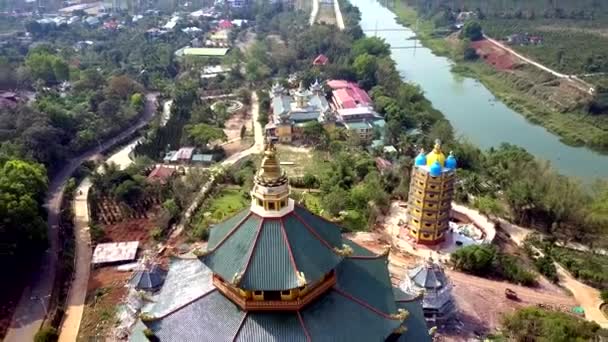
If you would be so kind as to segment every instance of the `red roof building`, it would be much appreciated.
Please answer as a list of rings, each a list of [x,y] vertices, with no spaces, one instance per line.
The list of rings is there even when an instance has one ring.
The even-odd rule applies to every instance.
[[[326,65],[329,61],[329,60],[325,55],[321,54],[320,53],[313,61],[313,65],[319,66]]]
[[[331,80],[327,82],[328,86],[333,89],[332,93],[333,95],[332,100],[336,109],[346,109],[372,105],[372,101],[368,94],[355,83],[342,80]]]
[[[158,182],[162,184],[166,184],[169,178],[173,176],[176,171],[174,168],[172,168],[160,165],[157,165],[153,171],[147,176],[147,180],[153,182]]]
[[[224,19],[219,21],[218,26],[219,29],[231,29],[233,26],[232,22]]]

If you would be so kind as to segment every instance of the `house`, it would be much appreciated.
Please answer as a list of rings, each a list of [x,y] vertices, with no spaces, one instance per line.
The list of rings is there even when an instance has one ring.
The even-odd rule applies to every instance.
[[[219,30],[228,30],[232,29],[234,25],[230,20],[229,20],[224,19],[220,20],[217,26]]]
[[[114,31],[115,30],[119,27],[118,22],[114,19],[107,21],[103,24],[103,28],[106,30]]]
[[[20,98],[16,93],[6,91],[8,92],[0,92],[0,109],[6,108],[11,109],[15,108],[18,104],[20,102]]]
[[[346,122],[343,124],[347,130],[351,131],[355,134],[358,134],[359,138],[363,141],[370,141],[373,137],[373,126],[366,121],[357,121],[355,122]]]
[[[213,162],[213,154],[194,154],[192,157],[192,163],[197,164],[203,165],[204,166],[208,166],[212,164]]]
[[[383,176],[387,171],[389,171],[392,169],[393,165],[391,162],[383,158],[379,157],[378,156],[375,160],[375,163],[377,168]]]
[[[371,121],[382,118],[370,107],[364,107],[344,108],[336,110],[338,120],[344,122],[350,122],[367,120]]]
[[[157,165],[150,173],[147,177],[147,180],[152,183],[166,184],[170,178],[174,175],[176,171],[174,168],[168,167],[161,165]]]
[[[334,114],[325,96],[321,85],[316,81],[307,90],[301,82],[299,88],[288,94],[284,88],[280,85],[276,84],[272,87],[271,92],[272,100],[271,104],[272,110],[271,119],[265,129],[267,135],[280,142],[288,143],[302,138],[303,128],[310,122],[319,122],[327,129],[332,129],[335,125]]]
[[[191,161],[194,150],[194,147],[183,147],[178,150],[174,156],[174,161],[185,163]]]
[[[313,65],[317,66],[321,66],[326,65],[329,61],[329,60],[325,55],[321,54],[320,53],[313,61]]]
[[[372,106],[372,101],[368,94],[355,83],[343,80],[331,80],[326,83],[332,90],[332,102],[336,109],[353,108],[364,106]]]

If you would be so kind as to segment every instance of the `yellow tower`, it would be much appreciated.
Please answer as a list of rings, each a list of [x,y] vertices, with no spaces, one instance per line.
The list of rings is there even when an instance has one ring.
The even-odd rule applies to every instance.
[[[448,226],[454,189],[456,160],[452,153],[446,158],[441,149],[441,144],[439,139],[431,152],[425,155],[423,149],[416,158],[412,171],[408,202],[407,232],[418,244],[433,245],[443,242]]]

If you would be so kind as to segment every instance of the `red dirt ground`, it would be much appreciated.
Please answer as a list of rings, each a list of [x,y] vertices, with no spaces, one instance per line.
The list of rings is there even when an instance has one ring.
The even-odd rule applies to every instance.
[[[132,219],[111,225],[107,225],[104,227],[105,235],[107,242],[117,242],[136,241],[140,241],[140,245],[145,244],[149,239],[149,232],[156,226],[152,214],[150,218],[136,219]]]
[[[504,71],[505,70],[512,70],[517,61],[516,58],[506,51],[496,46],[484,39],[479,41],[471,42],[470,46],[475,49],[478,55],[488,64],[494,66],[498,70]]]

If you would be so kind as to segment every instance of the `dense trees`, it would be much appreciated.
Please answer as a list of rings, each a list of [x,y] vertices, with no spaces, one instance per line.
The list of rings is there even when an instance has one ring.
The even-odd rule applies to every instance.
[[[536,282],[535,275],[524,268],[521,264],[521,260],[513,256],[501,253],[492,245],[471,245],[459,249],[451,255],[451,261],[457,269],[480,276],[491,276],[503,278],[512,282],[524,285],[534,285]]]
[[[518,341],[544,341],[559,342],[582,341],[589,341],[596,340],[599,336],[600,327],[596,323],[577,318],[565,313],[553,311],[549,311],[537,308],[524,308],[518,310],[514,313],[506,316],[503,323],[504,329],[504,334],[509,340]]]
[[[483,35],[482,28],[479,22],[475,21],[470,21],[466,22],[461,32],[461,37],[466,38],[472,41],[476,41],[482,39]]]
[[[46,245],[46,224],[42,206],[47,186],[46,168],[39,164],[16,159],[0,162],[0,215],[2,219],[0,223],[0,245],[2,249],[0,256],[0,264],[10,268],[25,264],[24,262],[38,255],[42,247]]]

